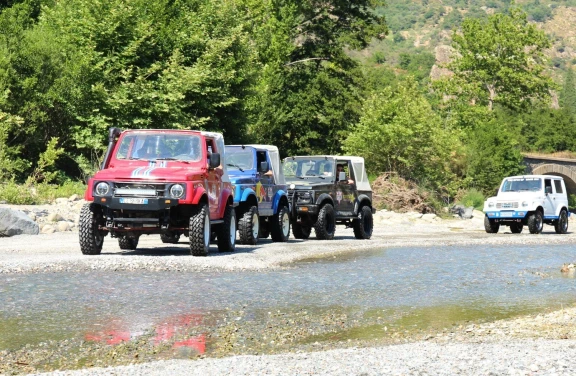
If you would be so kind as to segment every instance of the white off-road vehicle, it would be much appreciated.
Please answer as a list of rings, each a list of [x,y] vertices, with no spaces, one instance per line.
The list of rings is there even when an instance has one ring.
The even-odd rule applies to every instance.
[[[541,233],[544,223],[555,226],[556,233],[563,234],[567,233],[569,216],[567,191],[562,177],[549,175],[525,175],[504,178],[496,196],[488,198],[484,204],[485,217],[484,222],[486,233],[497,233],[501,225],[508,225],[512,233],[521,233],[524,225],[528,226],[530,233],[535,234]]]

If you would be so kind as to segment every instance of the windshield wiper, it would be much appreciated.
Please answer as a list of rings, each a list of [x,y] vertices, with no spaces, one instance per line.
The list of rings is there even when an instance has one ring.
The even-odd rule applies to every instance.
[[[236,164],[228,163],[227,166],[234,167],[238,168],[241,172],[244,172],[244,169],[240,167],[240,166]]]

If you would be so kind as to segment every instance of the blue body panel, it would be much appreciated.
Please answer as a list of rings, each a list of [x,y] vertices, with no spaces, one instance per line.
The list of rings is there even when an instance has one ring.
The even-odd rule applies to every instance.
[[[491,219],[522,219],[526,217],[528,213],[527,211],[502,210],[504,211],[489,211],[485,214]],[[544,216],[543,219],[548,220],[553,220],[558,219],[558,216]]]

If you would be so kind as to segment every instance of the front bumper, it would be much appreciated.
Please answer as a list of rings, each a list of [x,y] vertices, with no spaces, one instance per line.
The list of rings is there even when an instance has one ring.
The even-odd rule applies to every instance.
[[[503,211],[488,211],[484,213],[491,219],[505,220],[510,219],[523,219],[527,216],[528,212],[528,211],[505,210],[501,210]]]
[[[179,204],[179,200],[171,198],[147,198],[125,197],[117,198],[119,197],[95,197],[93,202],[110,209],[117,210],[147,211],[157,211],[164,210]]]

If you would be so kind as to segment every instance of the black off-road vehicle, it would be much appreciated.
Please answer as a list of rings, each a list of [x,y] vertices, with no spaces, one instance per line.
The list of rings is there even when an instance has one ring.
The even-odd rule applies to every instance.
[[[314,227],[317,239],[333,239],[337,223],[353,228],[356,239],[368,239],[372,236],[373,222],[372,192],[364,166],[364,159],[359,157],[337,156],[299,156],[285,158],[283,167],[287,183],[293,234],[296,239],[307,239]]]

